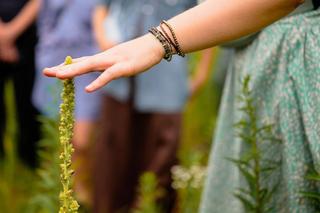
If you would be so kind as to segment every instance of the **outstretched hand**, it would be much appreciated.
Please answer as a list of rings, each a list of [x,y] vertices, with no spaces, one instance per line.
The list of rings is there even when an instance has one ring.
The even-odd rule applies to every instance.
[[[126,77],[134,75],[144,71],[160,62],[164,54],[163,48],[160,42],[150,34],[146,35],[136,39],[116,46],[104,52],[91,56],[84,57],[73,60],[73,64],[69,65],[63,65],[63,64],[53,67],[44,69],[44,74],[50,77],[56,77],[62,79],[67,79],[87,73],[95,71],[100,71],[102,72],[100,76],[86,87],[86,92],[93,92],[109,83],[111,81],[122,77]]]
[[[182,49],[182,51],[186,53],[220,44],[221,43],[240,38],[242,36],[255,32],[281,18],[293,11],[304,0],[280,0],[276,1],[264,0],[219,1],[209,0],[173,18],[168,21],[175,31],[176,36]],[[151,67],[160,62],[164,55],[164,50],[160,42],[150,34],[119,45],[99,54],[92,56],[76,59],[72,65],[62,65],[55,67],[43,69],[45,75],[62,79],[70,78],[97,70],[102,71],[102,74],[85,89],[90,93],[102,87],[112,80],[122,77],[131,76],[146,70]]]

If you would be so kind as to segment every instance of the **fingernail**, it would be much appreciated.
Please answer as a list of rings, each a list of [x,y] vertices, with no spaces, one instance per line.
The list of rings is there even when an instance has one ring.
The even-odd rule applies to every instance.
[[[43,70],[43,74],[49,76],[53,75],[52,70],[49,68],[44,68]]]
[[[94,88],[94,86],[93,85],[89,85],[85,88],[87,92],[92,92]]]

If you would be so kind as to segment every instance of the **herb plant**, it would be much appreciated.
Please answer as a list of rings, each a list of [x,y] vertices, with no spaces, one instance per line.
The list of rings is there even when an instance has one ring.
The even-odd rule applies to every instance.
[[[60,201],[60,208],[59,213],[73,213],[78,212],[79,205],[73,196],[72,183],[72,176],[74,172],[71,167],[72,154],[74,151],[71,141],[73,136],[74,118],[73,114],[74,110],[75,102],[74,83],[72,79],[63,80],[62,102],[60,106],[60,124],[59,129],[60,135],[61,153],[59,157],[60,159],[60,164],[61,172],[60,176],[62,185],[62,190],[59,195]],[[71,64],[73,59],[69,56],[65,59],[65,65]]]
[[[241,159],[230,159],[238,168],[248,187],[239,188],[234,194],[242,203],[246,212],[251,213],[261,213],[270,212],[274,210],[271,204],[272,193],[275,191],[278,184],[277,183],[271,186],[264,184],[269,181],[265,179],[270,176],[277,167],[280,162],[263,155],[263,151],[261,147],[268,142],[276,143],[280,140],[273,136],[273,124],[259,124],[259,120],[257,116],[256,110],[252,96],[252,92],[249,88],[250,76],[246,76],[242,84],[241,94],[239,97],[239,101],[241,105],[240,109],[245,115],[235,126],[238,136],[245,145],[246,149],[240,158]]]

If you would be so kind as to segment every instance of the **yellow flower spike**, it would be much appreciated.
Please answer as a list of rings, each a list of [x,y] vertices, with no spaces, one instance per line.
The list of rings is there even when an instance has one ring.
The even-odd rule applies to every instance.
[[[67,56],[65,59],[65,64],[67,65],[72,64],[72,57],[71,56]]]
[[[61,96],[62,100],[62,104],[60,106],[60,123],[59,127],[60,137],[61,152],[60,157],[61,165],[60,163],[61,171],[60,175],[62,186],[62,190],[60,193],[60,208],[59,213],[77,213],[78,211],[79,205],[73,196],[72,189],[72,177],[73,171],[71,168],[71,163],[72,154],[74,151],[71,141],[73,136],[74,118],[73,116],[75,103],[74,105],[75,98],[74,85],[73,79],[68,79],[63,81],[63,90]],[[65,60],[65,65],[72,64],[72,58],[68,55]]]

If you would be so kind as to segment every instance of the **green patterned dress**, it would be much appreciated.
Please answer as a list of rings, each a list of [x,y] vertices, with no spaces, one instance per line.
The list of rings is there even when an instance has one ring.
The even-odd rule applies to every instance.
[[[320,9],[288,17],[283,19],[264,29],[250,46],[237,51],[233,62],[228,72],[220,113],[218,124],[215,135],[214,144],[209,164],[207,180],[201,206],[201,213],[240,213],[245,212],[241,202],[234,196],[234,192],[241,187],[245,187],[244,179],[237,167],[225,158],[239,158],[246,148],[237,136],[233,125],[245,116],[239,109],[239,103],[236,97],[239,95],[242,86],[241,82],[246,75],[251,75],[250,87],[256,108],[259,122],[274,124],[273,131],[276,137],[280,139],[281,143],[265,144],[261,145],[262,155],[278,161],[276,170],[272,172],[272,177],[264,184],[269,185],[278,183],[269,204],[275,209],[271,212],[282,213],[313,213],[320,209],[318,204],[300,194],[304,191],[311,191],[320,192],[320,185],[305,178],[313,169],[320,173]]]

